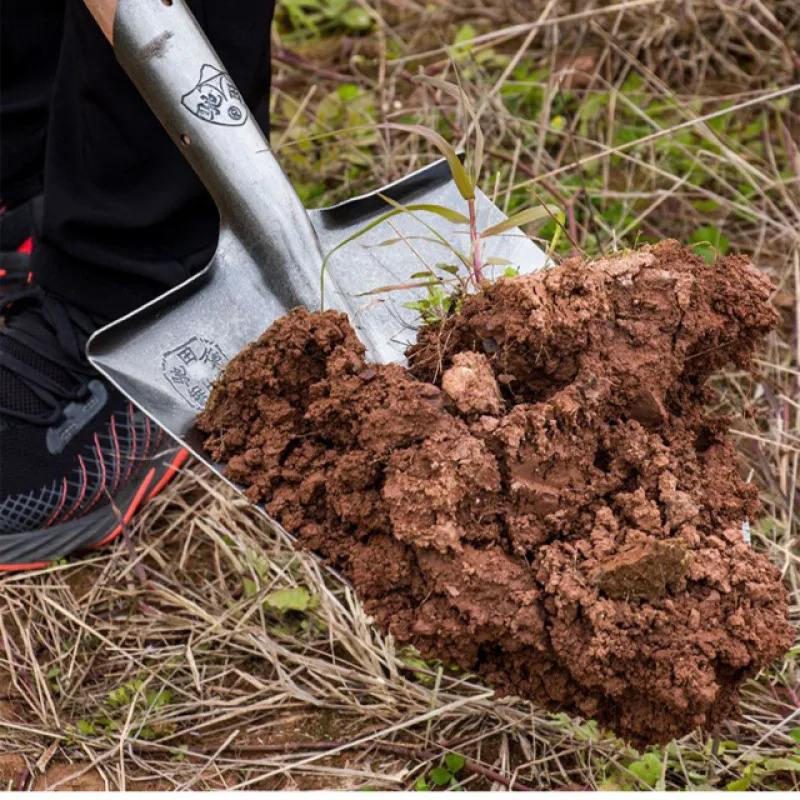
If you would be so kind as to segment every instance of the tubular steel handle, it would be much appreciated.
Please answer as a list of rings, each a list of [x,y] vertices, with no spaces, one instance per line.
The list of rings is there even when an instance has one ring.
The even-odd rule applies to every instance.
[[[116,57],[215,200],[224,226],[229,228],[257,262],[263,264],[266,286],[290,306],[303,304],[312,309],[319,305],[318,279],[322,256],[316,234],[301,202],[269,148],[268,142],[215,52],[183,0],[85,0],[88,7],[115,48]]]

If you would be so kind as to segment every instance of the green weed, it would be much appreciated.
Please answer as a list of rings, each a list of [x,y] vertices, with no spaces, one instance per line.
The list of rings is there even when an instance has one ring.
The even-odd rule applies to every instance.
[[[464,757],[455,753],[448,753],[440,764],[434,767],[425,775],[421,777],[415,782],[414,789],[418,791],[428,791],[435,788],[448,788],[459,790],[461,787],[457,776],[464,769],[466,762]]]
[[[282,38],[287,42],[299,40],[311,36],[316,38],[340,32],[355,34],[368,33],[374,26],[376,18],[361,6],[351,0],[282,0],[280,7],[282,12],[278,23],[283,25]]]

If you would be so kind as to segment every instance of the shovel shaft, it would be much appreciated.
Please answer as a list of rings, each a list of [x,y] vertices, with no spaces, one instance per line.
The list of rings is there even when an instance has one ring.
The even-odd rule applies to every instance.
[[[92,14],[103,33],[109,41],[112,41],[113,33],[113,26],[118,0],[85,0],[85,4]]]
[[[116,57],[215,200],[222,219],[222,226],[238,239],[255,262],[263,266],[265,288],[279,297],[287,308],[301,304],[313,308],[319,305],[318,279],[322,258],[317,237],[305,210],[274,156],[264,135],[184,0],[86,0],[87,5],[114,47]]]

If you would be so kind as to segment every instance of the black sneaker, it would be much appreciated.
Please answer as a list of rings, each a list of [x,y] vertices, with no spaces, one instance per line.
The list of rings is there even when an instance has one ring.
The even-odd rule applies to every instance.
[[[115,538],[137,509],[162,489],[188,455],[91,368],[85,356],[85,342],[99,323],[34,286],[6,298],[6,324],[0,328],[0,571],[40,567],[80,549],[102,546]]]

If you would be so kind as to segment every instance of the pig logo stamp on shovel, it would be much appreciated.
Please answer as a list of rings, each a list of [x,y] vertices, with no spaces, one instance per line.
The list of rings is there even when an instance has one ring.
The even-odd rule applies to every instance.
[[[186,402],[190,406],[198,410],[203,409],[212,389],[212,383],[218,376],[228,359],[218,345],[211,340],[197,336],[193,336],[182,344],[163,353],[161,366],[163,375],[170,384]]]
[[[241,96],[229,75],[206,63],[201,69],[200,77],[196,86],[189,92],[183,95],[181,101],[183,106],[200,119],[217,125],[230,126],[241,126],[247,121],[247,109]]]

